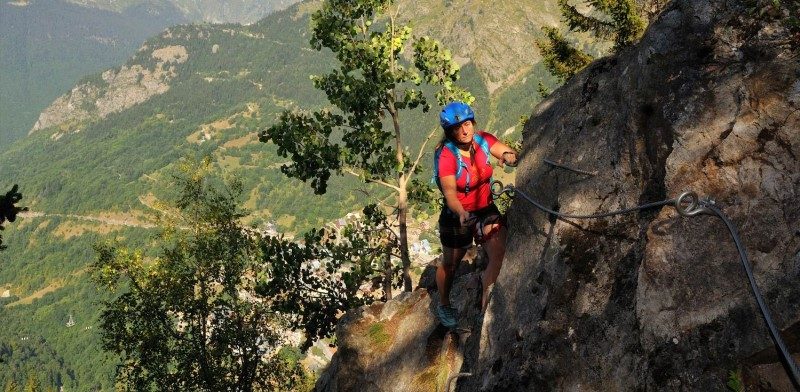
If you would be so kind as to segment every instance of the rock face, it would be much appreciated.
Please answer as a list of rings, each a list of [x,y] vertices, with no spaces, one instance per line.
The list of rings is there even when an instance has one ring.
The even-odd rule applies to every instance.
[[[563,212],[588,215],[675,197],[687,189],[714,198],[738,228],[753,264],[756,278],[775,321],[795,356],[800,352],[800,84],[800,36],[785,29],[785,14],[753,12],[744,2],[721,0],[678,0],[669,5],[648,30],[641,42],[616,56],[597,61],[539,105],[526,126],[516,187],[531,197]],[[480,326],[456,348],[462,365],[449,373],[470,372],[471,376],[458,378],[457,391],[609,390],[725,390],[730,371],[740,370],[745,385],[762,390],[793,390],[750,291],[733,242],[721,221],[713,216],[681,217],[669,206],[604,219],[556,221],[517,196],[509,214],[510,232],[506,258],[485,315],[466,322]],[[350,344],[365,332],[343,328],[342,346],[326,379],[345,378],[353,383],[319,383],[318,390],[416,390],[414,385],[404,389],[390,381],[409,380],[423,372],[423,362],[400,362],[396,354],[421,351],[436,333],[432,318],[403,325],[402,317],[396,320],[404,334],[418,337],[392,347],[383,355],[362,356],[364,345]],[[543,164],[545,158],[599,174],[592,176],[582,175]],[[424,293],[415,293],[393,308],[425,303]],[[344,325],[367,322],[349,313]],[[403,357],[407,361],[422,361],[417,354]],[[370,383],[378,374],[391,379]]]
[[[477,335],[469,332],[480,327],[479,306],[479,291],[477,266],[486,264],[482,253],[477,259],[474,249],[467,254],[458,271],[451,297],[452,303],[460,312],[459,326],[461,330],[459,334],[448,333],[435,319],[434,310],[438,303],[438,294],[434,291],[436,262],[432,262],[422,276],[419,287],[413,293],[405,293],[386,303],[378,303],[349,312],[339,321],[336,334],[338,349],[327,369],[317,382],[316,391],[384,391],[403,392],[414,391],[425,392],[445,390],[451,377],[462,367],[463,355],[461,348]]]
[[[675,1],[663,12],[638,45],[616,56],[598,61],[540,105],[525,128],[522,166],[517,175],[517,186],[533,198],[565,212],[591,214],[672,198],[687,190],[714,197],[738,227],[754,265],[756,277],[778,324],[795,353],[800,315],[800,238],[797,234],[800,211],[800,69],[797,37],[784,30],[782,22],[754,15],[740,1]],[[721,221],[709,215],[682,219],[671,206],[600,220],[554,222],[519,197],[510,212],[511,229],[507,257],[484,324],[486,336],[467,363],[475,375],[459,383],[459,390],[724,390],[729,371],[743,369],[745,384],[777,389],[792,389],[784,372],[764,374],[764,366],[781,369],[764,322],[756,307],[734,245]],[[595,177],[566,172],[541,163],[546,158],[598,173]]]
[[[84,83],[74,87],[70,92],[58,98],[46,109],[41,114],[29,133],[56,125],[68,123],[74,124],[94,118],[104,118],[110,114],[121,111],[143,102],[156,95],[162,94],[169,90],[168,82],[176,76],[175,64],[185,63],[189,55],[185,47],[178,45],[174,45],[153,50],[151,55],[155,64],[153,68],[149,69],[137,64],[103,72],[100,81]],[[67,132],[71,130],[69,124],[62,131]],[[143,47],[140,51],[150,49]]]

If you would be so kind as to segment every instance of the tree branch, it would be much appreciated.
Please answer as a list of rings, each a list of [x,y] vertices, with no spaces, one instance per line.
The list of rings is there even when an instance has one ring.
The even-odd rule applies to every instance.
[[[436,132],[438,128],[433,128],[425,140],[420,148],[418,155],[415,160],[407,175],[408,180],[410,180],[414,173],[416,168],[418,165],[421,159],[424,154],[425,148],[428,142],[433,137]]]
[[[398,191],[401,189],[399,187],[380,180],[369,178],[365,178],[365,181],[374,183],[382,185],[395,190]],[[352,175],[360,178],[362,176],[349,168],[343,170],[346,172]]]

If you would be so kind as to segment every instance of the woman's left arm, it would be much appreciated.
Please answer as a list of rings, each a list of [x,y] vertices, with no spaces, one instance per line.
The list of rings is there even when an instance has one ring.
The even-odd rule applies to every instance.
[[[490,153],[499,160],[501,168],[505,164],[512,166],[516,166],[517,162],[517,152],[513,149],[498,140],[498,141],[494,143],[490,149]]]

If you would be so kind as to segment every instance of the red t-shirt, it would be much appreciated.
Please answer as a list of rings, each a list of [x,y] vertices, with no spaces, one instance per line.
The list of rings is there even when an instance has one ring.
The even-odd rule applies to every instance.
[[[470,177],[469,193],[465,193],[467,176],[466,168],[462,168],[462,173],[456,180],[458,199],[466,211],[475,211],[488,206],[493,201],[489,182],[492,176],[493,170],[482,148],[473,140],[474,154],[472,161],[469,155],[462,154],[461,159],[469,169]],[[456,176],[458,160],[448,148],[442,147],[442,149],[438,163],[438,172],[439,178],[447,176]],[[482,131],[477,131],[485,139],[490,149],[497,142],[497,138],[492,134]]]

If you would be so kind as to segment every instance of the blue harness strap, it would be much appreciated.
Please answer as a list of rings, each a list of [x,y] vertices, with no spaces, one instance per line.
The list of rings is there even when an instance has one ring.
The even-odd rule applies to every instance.
[[[442,189],[439,177],[439,160],[442,152],[446,147],[453,155],[457,161],[456,181],[461,178],[462,173],[466,172],[466,179],[465,194],[469,193],[471,179],[469,169],[464,161],[458,148],[454,142],[448,140],[443,143],[441,148],[437,149],[434,155],[434,160],[433,177],[432,182],[435,182],[440,190]],[[487,140],[479,134],[477,132],[473,138],[473,143],[477,143],[486,157],[486,164],[489,165],[490,153],[489,146]]]

